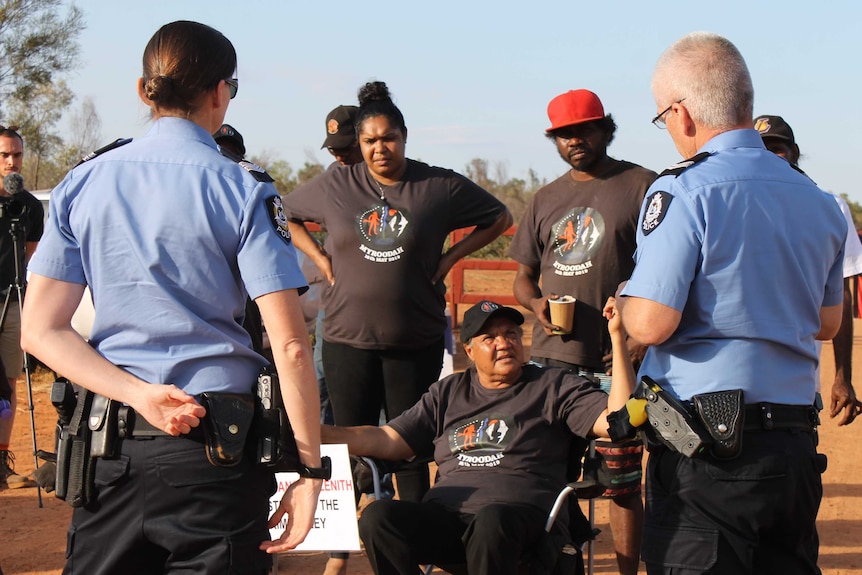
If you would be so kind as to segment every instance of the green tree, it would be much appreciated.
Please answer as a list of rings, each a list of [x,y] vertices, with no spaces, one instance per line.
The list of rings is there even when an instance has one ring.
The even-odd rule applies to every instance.
[[[316,161],[306,161],[304,165],[297,174],[297,185],[304,184],[323,172],[324,168],[322,164]]]
[[[59,147],[39,162],[39,168],[38,181],[41,187],[54,187],[70,169],[80,162],[82,158],[91,152],[108,143],[103,141],[101,133],[101,120],[96,110],[92,97],[85,97],[78,108],[72,112],[68,122],[68,135]],[[25,162],[25,171],[30,163]]]
[[[11,103],[10,112],[15,121],[20,127],[20,132],[25,142],[26,159],[23,170],[24,179],[32,190],[55,185],[66,171],[61,168],[61,174],[54,173],[47,179],[41,177],[45,170],[44,163],[48,162],[53,154],[60,151],[64,142],[53,130],[74,97],[64,81],[60,80],[53,84],[45,84],[33,88],[26,103],[15,98]]]
[[[857,231],[862,229],[862,205],[849,199],[848,195],[843,193],[842,192],[841,196],[847,203],[850,209],[852,217],[855,227]]]
[[[277,157],[275,153],[270,150],[264,150],[259,154],[248,156],[250,161],[264,168],[270,175],[275,180],[274,184],[280,195],[283,196],[291,191],[295,186],[295,178],[293,170],[289,163]]]
[[[72,3],[62,16],[63,0],[0,0],[0,113],[3,106],[13,100],[26,103],[41,88],[57,82],[58,77],[76,67],[79,53],[78,36],[85,26],[82,11]]]

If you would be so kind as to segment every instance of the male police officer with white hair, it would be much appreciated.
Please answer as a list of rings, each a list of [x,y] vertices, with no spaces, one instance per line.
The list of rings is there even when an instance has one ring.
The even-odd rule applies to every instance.
[[[695,32],[674,43],[658,60],[651,83],[658,113],[653,122],[666,128],[685,162],[662,173],[646,194],[639,228],[635,270],[616,302],[631,338],[650,346],[638,375],[652,377],[646,399],[664,398],[679,415],[675,422],[692,438],[687,445],[675,441],[661,421],[646,424],[651,451],[647,470],[645,527],[642,554],[649,574],[664,573],[818,573],[815,519],[822,494],[821,475],[826,463],[816,452],[815,340],[832,338],[841,324],[842,264],[846,224],[833,198],[765,148],[758,132],[752,129],[753,88],[746,64],[735,46],[722,36]]]

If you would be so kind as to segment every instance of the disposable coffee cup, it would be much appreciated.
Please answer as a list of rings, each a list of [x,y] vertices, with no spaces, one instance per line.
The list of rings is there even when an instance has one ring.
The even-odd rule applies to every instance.
[[[548,299],[551,323],[562,328],[552,330],[552,333],[558,335],[570,334],[572,332],[576,298],[565,294],[557,299]]]

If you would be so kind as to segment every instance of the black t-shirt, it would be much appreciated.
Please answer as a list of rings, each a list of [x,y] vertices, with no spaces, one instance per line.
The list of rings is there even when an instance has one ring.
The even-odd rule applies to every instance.
[[[40,201],[27,191],[22,191],[12,196],[0,196],[2,215],[0,219],[0,288],[3,292],[15,284],[16,276],[16,270],[14,254],[14,244],[12,230],[13,225],[23,227],[23,242],[20,246],[20,254],[22,258],[19,271],[21,275],[22,286],[26,277],[26,269],[23,259],[26,242],[37,242],[41,239],[44,228],[44,210]]]
[[[619,161],[611,171],[600,178],[583,182],[573,180],[568,172],[538,191],[521,222],[510,246],[509,256],[518,262],[540,271],[542,294],[574,295],[577,299],[572,335],[548,336],[537,322],[533,332],[531,353],[533,357],[544,357],[599,369],[603,367],[602,357],[611,351],[610,339],[602,310],[608,297],[614,295],[620,282],[629,278],[633,270],[638,220],[645,192],[657,175],[653,172],[629,162]]]
[[[418,456],[434,456],[440,476],[424,499],[464,513],[475,513],[489,503],[499,502],[528,504],[547,512],[566,480],[567,462],[573,435],[587,437],[599,416],[607,406],[607,395],[587,380],[562,369],[526,364],[518,382],[507,388],[488,389],[480,385],[475,367],[447,377],[431,386],[417,404],[388,423],[411,447]]]

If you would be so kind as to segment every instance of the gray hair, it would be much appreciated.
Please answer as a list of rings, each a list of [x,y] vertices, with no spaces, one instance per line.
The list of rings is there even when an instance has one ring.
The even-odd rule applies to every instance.
[[[652,91],[661,106],[684,99],[684,104],[694,122],[707,128],[728,130],[750,122],[752,117],[754,93],[750,75],[742,55],[730,41],[719,35],[707,32],[693,32],[678,40],[662,54],[657,63],[652,78]]]

